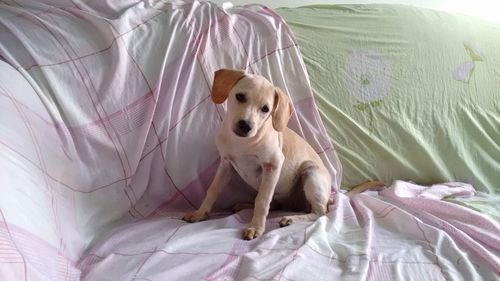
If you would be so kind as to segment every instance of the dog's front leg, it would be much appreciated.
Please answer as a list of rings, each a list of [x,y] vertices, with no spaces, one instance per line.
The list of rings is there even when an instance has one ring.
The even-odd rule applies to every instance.
[[[188,222],[195,222],[205,220],[208,216],[217,198],[219,193],[224,186],[227,185],[231,177],[232,170],[230,162],[226,159],[222,158],[218,168],[214,179],[208,189],[205,197],[200,207],[196,211],[188,213],[182,219]]]
[[[273,163],[263,163],[263,175],[255,201],[254,214],[251,222],[243,232],[243,238],[246,240],[250,240],[261,236],[265,230],[266,217],[267,217],[276,186],[279,179],[284,158],[282,155],[278,161],[274,161]]]

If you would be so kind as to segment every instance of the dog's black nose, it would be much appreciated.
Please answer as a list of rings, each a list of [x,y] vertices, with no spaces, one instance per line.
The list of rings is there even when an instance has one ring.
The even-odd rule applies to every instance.
[[[252,129],[248,122],[244,120],[240,120],[238,123],[238,127],[239,131],[242,135],[246,136],[251,129]]]

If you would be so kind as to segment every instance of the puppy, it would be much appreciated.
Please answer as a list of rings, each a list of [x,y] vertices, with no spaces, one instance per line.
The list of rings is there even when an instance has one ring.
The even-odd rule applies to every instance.
[[[185,221],[194,222],[206,219],[220,191],[229,181],[232,175],[236,173],[249,185],[258,191],[255,201],[253,217],[250,223],[243,231],[243,238],[249,240],[261,236],[265,230],[265,224],[272,200],[284,203],[293,195],[302,193],[310,211],[308,214],[283,217],[279,223],[282,227],[298,221],[312,221],[326,213],[331,190],[331,177],[319,156],[309,144],[287,126],[293,111],[293,106],[286,94],[263,77],[258,75],[248,74],[240,70],[222,69],[215,72],[211,96],[216,105],[227,101],[227,110],[215,142],[221,157],[221,161],[215,176],[199,209],[182,217]]]

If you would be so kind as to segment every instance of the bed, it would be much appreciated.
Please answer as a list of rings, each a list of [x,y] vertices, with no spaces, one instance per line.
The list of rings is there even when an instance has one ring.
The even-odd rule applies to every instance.
[[[127,1],[1,0],[0,13],[0,280],[391,280],[500,280],[500,197],[500,108],[499,104],[500,68],[500,25],[475,18],[398,5],[342,5],[276,9],[253,5],[225,9],[204,1]],[[252,211],[229,212],[234,203],[253,198],[256,194],[235,177],[224,191],[209,221],[189,224],[179,218],[200,205],[219,161],[213,139],[226,107],[210,102],[210,89],[214,71],[225,66],[262,74],[288,94],[296,108],[289,125],[312,145],[333,175],[332,196],[335,200],[327,214],[313,223],[298,223],[279,229],[278,222],[284,211],[271,212],[263,237],[249,241],[241,240],[241,230],[250,220]],[[371,191],[348,198],[345,189],[368,179],[382,179],[388,187],[380,192]]]

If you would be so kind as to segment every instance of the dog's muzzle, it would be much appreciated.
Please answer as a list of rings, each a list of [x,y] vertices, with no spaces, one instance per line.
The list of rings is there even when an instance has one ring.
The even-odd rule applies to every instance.
[[[251,130],[252,128],[248,121],[243,120],[239,120],[235,127],[234,132],[237,135],[241,137],[246,137]]]

